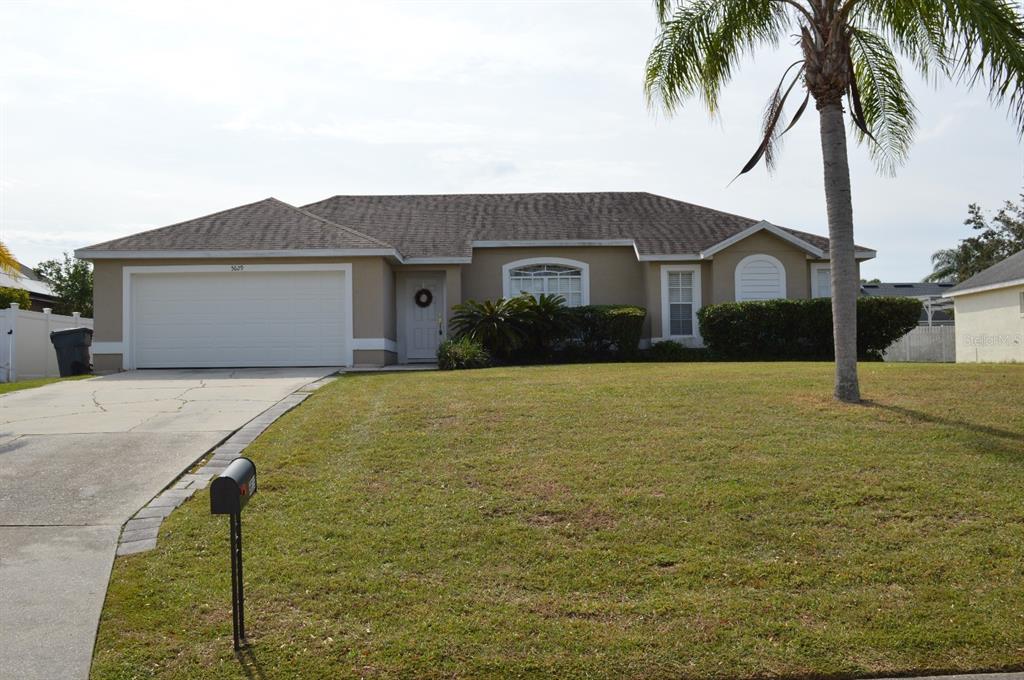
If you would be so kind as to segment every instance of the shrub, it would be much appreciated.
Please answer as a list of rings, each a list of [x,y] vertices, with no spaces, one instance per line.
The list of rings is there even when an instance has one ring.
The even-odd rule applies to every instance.
[[[567,309],[569,316],[569,344],[578,345],[579,352],[585,359],[596,360],[611,358],[622,359],[634,358],[637,354],[646,313],[645,308],[629,305],[593,305]]]
[[[564,297],[557,295],[541,294],[537,300],[528,295],[521,296],[526,302],[527,307],[523,317],[525,336],[521,349],[516,353],[515,360],[525,363],[551,360],[556,347],[565,341],[570,325]]]
[[[529,332],[531,298],[520,296],[514,298],[480,302],[475,300],[469,300],[453,307],[454,314],[450,323],[456,338],[467,338],[477,341],[492,355],[506,360],[524,344]]]
[[[484,368],[489,366],[491,362],[489,355],[481,343],[468,337],[444,340],[439,347],[437,355],[439,368],[443,370],[450,370]]]
[[[21,309],[26,310],[31,307],[31,301],[28,292],[22,289],[6,287],[0,287],[0,309],[8,309],[11,303],[18,303]]]
[[[687,347],[675,341],[661,341],[653,345],[644,354],[644,358],[649,361],[660,362],[682,362],[709,361],[713,360],[713,356],[708,349]]]
[[[781,359],[826,360],[834,358],[831,301],[827,297],[807,300],[778,300],[717,304],[704,307],[698,313],[700,328],[705,344],[719,357],[737,359]],[[919,300],[911,298],[864,297],[858,299],[858,356],[863,359],[879,359],[885,348],[917,325],[922,306]]]

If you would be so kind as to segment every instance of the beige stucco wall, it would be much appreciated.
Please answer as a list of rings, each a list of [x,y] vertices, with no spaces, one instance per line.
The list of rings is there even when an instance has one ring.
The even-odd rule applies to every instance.
[[[397,357],[396,353],[385,350],[355,350],[353,353],[353,364],[356,366],[380,366],[391,365],[397,363]]]
[[[480,300],[501,298],[503,294],[502,266],[519,260],[550,257],[580,261],[589,265],[589,276],[590,304],[623,304],[638,305],[648,309],[648,317],[645,322],[644,337],[650,337],[650,318],[651,306],[648,299],[644,264],[639,262],[632,247],[585,246],[573,247],[488,248],[474,250],[472,264],[463,265],[462,276],[462,300],[474,299]]]
[[[713,255],[712,303],[735,302],[735,275],[736,267],[743,258],[755,254],[764,254],[773,256],[783,264],[786,272],[786,298],[806,298],[810,296],[809,263],[806,252],[773,234],[762,231],[750,236]]]
[[[963,363],[986,362],[1024,362],[1024,318],[1021,307],[1021,296],[1024,291],[1024,285],[954,297],[956,334],[956,361]]]
[[[503,296],[502,266],[518,260],[546,257],[569,259],[588,263],[590,271],[590,304],[632,304],[644,306],[646,302],[644,293],[643,268],[632,247],[590,247],[504,248],[484,248],[474,250],[472,264],[463,265],[462,287],[463,299],[497,299]]]

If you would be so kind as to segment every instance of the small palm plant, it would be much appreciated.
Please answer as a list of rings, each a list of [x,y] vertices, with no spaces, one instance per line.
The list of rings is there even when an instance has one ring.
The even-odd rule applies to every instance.
[[[532,298],[521,296],[515,298],[482,301],[470,300],[454,306],[451,325],[456,338],[468,337],[480,343],[495,357],[507,359],[525,343],[527,337]]]
[[[670,113],[680,108],[686,99],[699,98],[712,115],[718,112],[719,95],[742,62],[762,47],[774,48],[790,36],[800,56],[781,77],[766,106],[761,144],[740,175],[754,168],[762,159],[771,167],[776,160],[779,139],[795,124],[813,99],[819,118],[830,247],[835,355],[835,398],[850,402],[858,401],[856,307],[859,274],[854,251],[852,198],[845,124],[848,116],[857,139],[868,143],[870,153],[882,170],[892,170],[907,157],[917,123],[915,105],[902,75],[905,64],[929,78],[944,77],[966,85],[986,88],[992,102],[1006,104],[1018,129],[1024,131],[1024,21],[1012,0],[654,0],[660,32],[646,65],[646,90],[650,103],[658,102]],[[790,120],[785,108],[793,91],[803,95]]]
[[[530,355],[536,360],[542,360],[550,358],[556,344],[565,338],[569,325],[569,321],[565,299],[562,295],[541,294],[536,299],[529,295],[524,296],[528,304],[526,315],[528,323],[528,336],[525,342],[526,347]]]

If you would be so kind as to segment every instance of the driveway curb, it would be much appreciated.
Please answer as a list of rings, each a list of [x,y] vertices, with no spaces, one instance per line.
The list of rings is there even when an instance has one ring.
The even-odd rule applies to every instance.
[[[167,487],[134,514],[123,526],[116,552],[117,557],[154,550],[162,521],[197,491],[206,487],[212,478],[220,474],[250,444],[276,420],[300,404],[319,388],[337,379],[334,374],[312,382],[291,393],[252,419],[198,459]],[[209,461],[193,472],[188,472],[200,461],[209,456]]]

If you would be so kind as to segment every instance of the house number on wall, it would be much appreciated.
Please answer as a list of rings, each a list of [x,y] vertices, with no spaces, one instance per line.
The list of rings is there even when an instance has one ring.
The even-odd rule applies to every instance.
[[[244,265],[231,265],[231,271],[236,271],[234,272],[243,271],[244,269]]]

